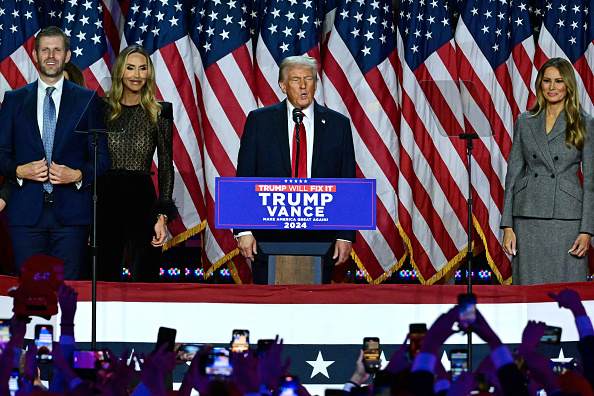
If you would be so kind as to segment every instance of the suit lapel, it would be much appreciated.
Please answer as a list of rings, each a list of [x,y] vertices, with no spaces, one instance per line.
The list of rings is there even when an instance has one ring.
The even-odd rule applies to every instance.
[[[68,81],[64,80],[62,96],[60,102],[60,109],[56,125],[55,137],[54,138],[53,152],[56,153],[56,148],[60,146],[60,143],[66,133],[67,129],[67,125],[70,120],[69,116],[73,115],[72,108],[74,105],[76,99],[74,94],[68,84]],[[73,120],[78,123],[79,119]]]
[[[560,114],[559,114],[553,127],[547,136],[547,140],[550,141],[554,139],[561,134],[565,135],[566,129],[565,112],[563,109]]]
[[[545,111],[541,111],[538,115],[530,119],[530,127],[532,135],[544,157],[553,170],[554,166],[550,152],[548,141],[548,136],[546,133],[546,124]]]
[[[22,129],[23,131],[27,131],[32,134],[31,141],[35,143],[35,148],[45,155],[45,151],[43,147],[43,143],[41,137],[41,133],[39,129],[37,114],[37,93],[38,85],[37,81],[30,85],[30,89],[24,99],[23,111],[26,116],[24,122],[28,124],[28,127]]]
[[[275,134],[277,140],[276,144],[280,151],[284,164],[287,175],[291,175],[291,159],[289,145],[289,137],[286,129],[288,124],[287,111],[287,104],[286,99],[278,105],[272,120],[273,130],[279,130],[279,133]]]
[[[313,136],[314,138],[311,174],[311,178],[315,176],[318,163],[320,159],[322,150],[324,146],[323,141],[325,134],[326,128],[325,111],[323,107],[316,102],[314,102],[314,130]]]

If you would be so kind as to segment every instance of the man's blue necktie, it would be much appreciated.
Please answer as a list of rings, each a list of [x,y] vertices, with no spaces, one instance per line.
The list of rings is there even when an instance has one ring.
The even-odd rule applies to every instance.
[[[56,87],[48,87],[46,90],[46,94],[43,107],[43,130],[42,139],[48,165],[49,166],[52,161],[52,155],[56,125],[56,111],[54,102],[52,98],[52,94]],[[44,182],[44,189],[49,193],[53,193],[53,185],[48,181]]]

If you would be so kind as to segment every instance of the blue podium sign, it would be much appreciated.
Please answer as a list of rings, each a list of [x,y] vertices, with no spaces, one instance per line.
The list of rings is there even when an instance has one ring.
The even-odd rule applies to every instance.
[[[376,179],[314,179],[292,178],[229,178],[217,177],[215,181],[216,185],[215,228],[220,229],[236,228],[241,229],[263,229],[276,230],[289,229],[312,230],[374,230],[376,226]]]

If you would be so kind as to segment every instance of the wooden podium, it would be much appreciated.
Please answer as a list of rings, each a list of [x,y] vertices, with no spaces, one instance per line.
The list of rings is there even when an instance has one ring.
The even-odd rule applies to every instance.
[[[313,266],[314,256],[288,256],[276,255],[276,269],[275,284],[278,285],[303,284],[313,284],[314,273]]]
[[[259,246],[264,253],[268,254],[268,284],[311,284],[311,278],[314,284],[322,284],[322,256],[328,252],[336,237],[337,231],[322,231],[298,233],[275,233],[274,237],[262,237],[268,233],[258,235],[258,231],[253,230]],[[279,268],[279,277],[275,275]]]

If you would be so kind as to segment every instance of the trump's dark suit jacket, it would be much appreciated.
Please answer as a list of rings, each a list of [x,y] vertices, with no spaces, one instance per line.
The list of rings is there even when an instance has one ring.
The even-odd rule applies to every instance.
[[[545,111],[535,116],[528,112],[520,114],[514,127],[514,139],[509,159],[506,179],[504,204],[501,223],[501,227],[513,227],[513,217],[528,217],[548,219],[581,219],[580,232],[594,234],[594,118],[582,112],[586,124],[587,136],[583,150],[579,150],[573,146],[568,148],[565,141],[566,132],[565,111],[560,113],[552,130],[546,135]],[[582,163],[583,181],[583,189],[577,174]]]
[[[56,164],[63,165],[82,171],[82,186],[78,190],[74,183],[63,185],[54,185],[54,211],[59,221],[65,225],[89,225],[92,220],[91,193],[90,185],[93,180],[94,167],[92,137],[87,134],[75,132],[75,129],[86,131],[104,127],[99,101],[92,91],[84,89],[66,80],[64,82],[55,134],[52,159]],[[16,170],[18,166],[45,158],[45,153],[37,119],[37,93],[38,85],[37,81],[18,89],[7,92],[0,110],[0,170],[12,183],[8,213],[9,225],[14,226],[32,226],[40,219],[44,198],[43,183],[25,179],[20,186],[16,180]],[[106,139],[100,136],[98,148],[97,174],[101,175],[109,168],[110,162]]]
[[[288,132],[287,104],[286,100],[277,104],[255,110],[249,113],[244,128],[238,158],[236,177],[291,177],[291,163]],[[351,127],[349,119],[337,112],[320,105],[314,102],[314,140],[311,173],[311,178],[356,178],[355,158]],[[341,231],[337,237],[355,242],[355,231]]]

